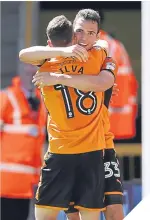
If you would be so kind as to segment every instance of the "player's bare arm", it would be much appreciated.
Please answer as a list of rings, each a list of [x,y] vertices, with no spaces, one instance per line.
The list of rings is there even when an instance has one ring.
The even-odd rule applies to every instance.
[[[46,86],[50,86],[58,84],[60,84],[71,87],[79,89],[79,90],[88,91],[102,92],[110,88],[114,85],[114,81],[115,79],[113,75],[113,74],[106,70],[102,70],[99,75],[95,76],[91,75],[68,75],[56,73],[42,72],[38,72],[34,77],[32,82],[33,82],[35,86],[38,85],[41,87]]]
[[[82,62],[86,62],[88,58],[88,54],[87,50],[79,45],[72,45],[74,46],[64,47],[58,47],[40,46],[35,46],[27,48],[21,50],[19,54],[19,57],[22,62],[29,63],[33,65],[39,65],[43,64],[44,60],[51,58],[60,56],[65,57],[69,57],[74,56]]]
[[[32,82],[35,84],[33,85],[37,85],[41,87],[45,86],[49,86],[57,84],[60,84],[78,89],[80,90],[87,91],[101,92],[105,91],[113,86],[115,81],[115,77],[117,70],[117,66],[114,62],[112,58],[106,58],[101,70],[99,74],[97,75],[74,75],[68,74],[70,75],[57,73],[47,72],[37,72]]]

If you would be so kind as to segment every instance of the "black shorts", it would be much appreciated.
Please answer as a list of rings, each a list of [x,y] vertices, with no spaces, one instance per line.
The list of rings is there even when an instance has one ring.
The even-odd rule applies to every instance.
[[[62,210],[68,210],[69,204],[74,201],[74,207],[77,208],[98,209],[100,210],[104,208],[104,184],[105,178],[103,164],[103,151],[95,151],[93,152],[85,153],[73,155],[61,154],[56,154],[48,153],[45,162],[45,166],[41,170],[41,181],[37,190],[36,197],[36,206],[45,207],[43,206],[56,207]],[[101,175],[98,174],[101,173]]]
[[[105,204],[106,206],[116,204],[122,204],[123,202],[123,194],[122,179],[121,175],[119,162],[114,149],[107,149],[105,150],[104,161],[105,179]]]
[[[117,158],[116,153],[114,149],[107,149],[105,150],[104,161],[105,179],[105,206],[116,204],[123,204],[123,193],[122,182],[122,178],[120,173],[120,169],[119,162]],[[78,212],[78,210],[74,208],[74,205],[70,205],[68,210],[64,212],[67,214],[67,213],[71,213]],[[101,173],[100,174],[101,176]]]

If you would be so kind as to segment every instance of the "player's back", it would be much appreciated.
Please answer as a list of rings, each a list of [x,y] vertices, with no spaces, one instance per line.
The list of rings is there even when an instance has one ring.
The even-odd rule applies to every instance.
[[[103,96],[101,92],[84,92],[74,88],[68,87],[61,85],[56,85],[54,86],[44,87],[42,90],[44,101],[49,113],[48,131],[50,136],[50,143],[51,151],[57,153],[66,153],[66,149],[68,153],[78,153],[91,151],[96,150],[102,148],[102,141],[99,137],[99,133],[102,133],[100,124],[101,122],[100,118],[100,114],[102,102],[102,96]],[[85,63],[78,62],[75,58],[56,58],[46,62],[40,69],[40,71],[50,71],[54,66],[58,68],[60,73],[67,74],[74,74],[78,75],[82,74],[89,75],[98,75],[106,55],[102,48],[97,47],[92,49],[89,53],[89,60]]]

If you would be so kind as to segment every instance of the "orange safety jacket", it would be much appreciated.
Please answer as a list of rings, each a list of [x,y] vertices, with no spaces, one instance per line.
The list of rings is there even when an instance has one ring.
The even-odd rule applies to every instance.
[[[45,141],[45,137],[46,115],[45,107],[42,101],[40,101],[39,107],[36,112],[32,110],[24,93],[21,87],[20,82],[20,78],[16,77],[13,81],[13,85],[0,92],[1,102],[0,132],[1,136],[1,160],[0,164],[1,178],[1,197],[12,198],[33,198],[33,184],[37,183],[39,178],[41,162],[41,156],[43,145]],[[40,93],[37,89],[36,92],[36,96],[41,98]]]
[[[128,54],[124,47],[122,43],[108,35],[109,34],[101,30],[100,35],[100,39],[105,40],[108,42],[109,48],[109,55],[110,57],[111,55],[118,65],[118,71],[116,79],[116,83],[118,84],[119,91],[119,95],[113,97],[113,101],[110,105],[109,112],[110,110],[110,118],[111,130],[114,134],[115,135],[115,139],[125,139],[132,138],[134,137],[136,132],[135,125],[137,113],[137,94],[138,84],[134,74]]]

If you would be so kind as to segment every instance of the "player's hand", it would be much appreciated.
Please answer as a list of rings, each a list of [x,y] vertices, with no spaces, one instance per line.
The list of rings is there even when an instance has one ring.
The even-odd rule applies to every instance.
[[[118,96],[119,90],[117,86],[119,86],[115,83],[113,87],[112,94],[112,96]]]
[[[64,47],[62,52],[62,56],[67,57],[74,57],[78,59],[80,60],[78,61],[85,62],[88,60],[88,55],[89,57],[87,50],[81,46],[79,45],[72,45],[74,46]]]
[[[45,86],[51,86],[57,84],[58,74],[56,75],[55,73],[45,72],[37,72],[33,77],[32,83],[39,88],[41,88]]]
[[[112,94],[112,96],[110,100],[110,103],[113,103],[113,96],[118,96],[119,90],[116,83],[115,83],[113,87]]]

